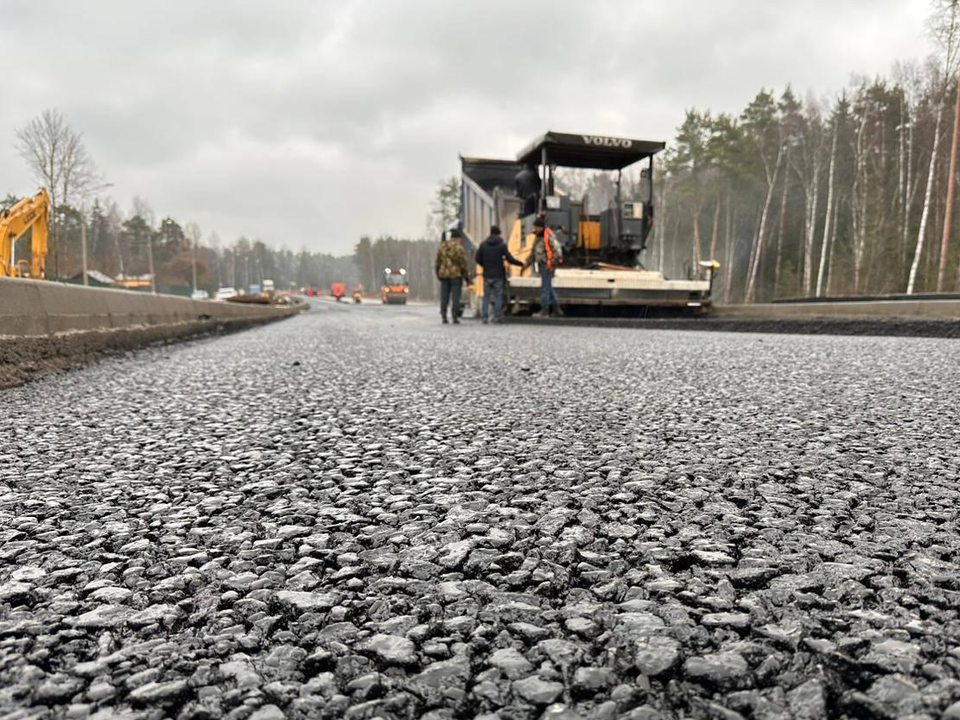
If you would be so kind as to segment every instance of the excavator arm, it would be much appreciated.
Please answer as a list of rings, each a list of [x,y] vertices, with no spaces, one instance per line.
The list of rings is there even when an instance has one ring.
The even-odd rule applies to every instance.
[[[29,276],[33,278],[44,278],[45,259],[48,251],[48,233],[50,210],[50,197],[45,188],[34,196],[21,200],[6,212],[0,213],[0,277],[15,277],[24,275],[20,265],[16,260],[16,243],[31,229],[31,259]]]

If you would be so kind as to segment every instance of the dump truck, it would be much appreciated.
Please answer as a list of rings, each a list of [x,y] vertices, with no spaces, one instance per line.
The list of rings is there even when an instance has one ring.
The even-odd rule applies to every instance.
[[[380,293],[382,304],[406,304],[408,299],[409,285],[406,269],[402,268],[385,268],[384,273],[384,278]]]
[[[712,261],[701,263],[691,277],[668,279],[660,272],[643,267],[644,252],[654,225],[654,156],[665,148],[665,142],[549,131],[519,152],[515,160],[460,156],[462,175],[460,221],[465,235],[475,245],[484,240],[493,224],[501,227],[508,239],[509,251],[520,260],[529,259],[534,239],[534,221],[541,216],[563,246],[563,264],[555,273],[553,286],[563,306],[641,306],[681,308],[699,315],[710,307],[714,271],[719,267]],[[588,198],[575,198],[563,193],[554,181],[557,167],[616,172],[615,196],[606,207],[590,207]],[[524,269],[508,266],[506,289],[508,310],[513,313],[531,312],[539,307],[540,283],[536,266]],[[639,196],[625,197],[622,191],[623,170],[643,162]],[[473,297],[482,295],[482,271],[479,267]]]

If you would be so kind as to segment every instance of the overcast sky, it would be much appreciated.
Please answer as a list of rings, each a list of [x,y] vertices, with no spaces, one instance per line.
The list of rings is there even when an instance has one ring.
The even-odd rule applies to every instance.
[[[622,2],[395,0],[367,1],[73,0],[0,2],[0,193],[29,194],[36,184],[13,148],[15,130],[48,107],[58,107],[83,135],[122,208],[128,212],[134,195],[143,196],[157,215],[195,222],[229,242],[242,234],[277,245],[345,253],[362,234],[422,237],[428,205],[438,179],[459,172],[457,154],[510,157],[545,129],[668,140],[689,106],[736,113],[764,86],[825,95],[843,88],[854,74],[886,74],[896,59],[923,58],[932,47],[924,29],[930,0],[629,0]]]

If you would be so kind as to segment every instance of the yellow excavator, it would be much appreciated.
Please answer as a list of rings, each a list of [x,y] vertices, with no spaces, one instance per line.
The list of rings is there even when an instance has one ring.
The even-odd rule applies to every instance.
[[[47,189],[42,189],[38,194],[19,201],[8,210],[0,213],[0,277],[27,277],[39,279],[44,277],[45,258],[48,252],[48,231],[50,211],[50,199]],[[31,231],[31,260],[16,260],[16,243],[29,231]]]

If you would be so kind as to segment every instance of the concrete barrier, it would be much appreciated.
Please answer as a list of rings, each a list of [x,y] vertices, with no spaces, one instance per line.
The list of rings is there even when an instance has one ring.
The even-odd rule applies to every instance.
[[[132,291],[97,288],[23,279],[0,278],[0,388],[16,385],[34,377],[110,353],[130,349],[154,342],[173,340],[214,331],[233,330],[286,318],[308,308],[306,302],[290,306],[272,306],[195,300],[171,295],[156,295]]]
[[[0,278],[0,336],[50,336],[58,333],[193,323],[264,322],[290,316],[302,308],[296,307],[229,303],[197,300],[169,295],[155,295],[132,291],[97,288],[26,279]]]

